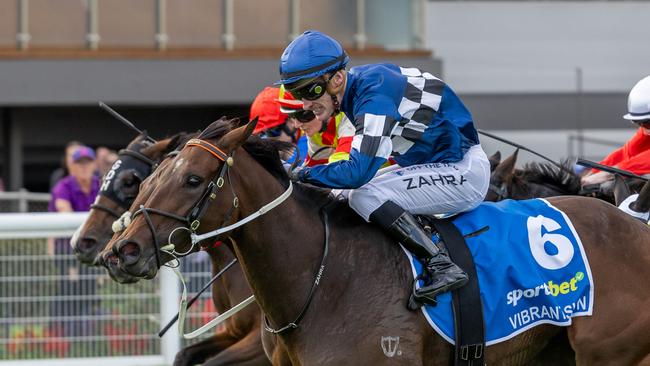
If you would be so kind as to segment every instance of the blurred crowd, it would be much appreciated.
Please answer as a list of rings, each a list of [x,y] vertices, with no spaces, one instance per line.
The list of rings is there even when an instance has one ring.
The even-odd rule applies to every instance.
[[[98,192],[101,178],[118,158],[116,152],[105,147],[99,147],[95,150],[77,141],[71,141],[66,146],[61,166],[50,175],[50,191],[52,195],[48,210],[52,212],[77,212],[88,211]]]

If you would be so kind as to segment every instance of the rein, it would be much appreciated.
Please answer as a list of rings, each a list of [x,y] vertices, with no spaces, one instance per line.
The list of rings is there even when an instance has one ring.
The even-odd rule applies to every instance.
[[[300,323],[313,299],[316,289],[319,284],[325,268],[325,264],[329,248],[329,238],[330,234],[329,230],[328,211],[328,206],[325,206],[321,211],[321,216],[324,227],[324,247],[323,254],[318,271],[315,276],[314,281],[310,289],[307,299],[295,320],[280,328],[276,329],[272,328],[269,323],[268,317],[264,316],[265,325],[264,327],[265,331],[274,334],[279,334],[289,330],[298,328]]]
[[[501,142],[503,142],[512,146],[528,152],[533,154],[547,161],[561,169],[561,170],[566,171],[573,173],[573,172],[569,170],[561,164],[535,151],[524,146],[506,139],[487,132],[477,128],[477,132],[481,134],[489,137]]]

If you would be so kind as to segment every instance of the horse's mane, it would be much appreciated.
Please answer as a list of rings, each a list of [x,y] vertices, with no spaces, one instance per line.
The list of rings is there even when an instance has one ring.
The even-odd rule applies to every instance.
[[[515,171],[515,177],[526,182],[531,183],[544,184],[556,187],[568,194],[576,194],[580,191],[581,185],[579,176],[573,173],[572,166],[568,160],[561,163],[562,169],[550,163],[544,163],[534,162],[525,164],[523,169]]]
[[[266,170],[286,187],[290,179],[288,175],[285,167],[280,157],[280,153],[289,152],[296,148],[294,144],[270,138],[261,138],[252,134],[242,146],[246,151],[255,160]],[[306,202],[308,206],[316,207],[320,207],[331,201],[330,190],[306,184],[294,184],[294,190],[301,192],[298,196],[308,197],[309,202]]]
[[[242,147],[250,155],[267,171],[284,185],[288,184],[289,177],[280,158],[280,152],[287,152],[292,150],[296,147],[290,143],[267,138],[263,139],[256,135],[250,135]]]
[[[280,153],[288,153],[296,148],[294,144],[270,138],[261,138],[256,135],[250,135],[242,146],[242,147],[248,154],[268,172],[284,186],[288,187],[289,177],[285,167],[280,157]],[[219,139],[239,125],[239,119],[229,119],[223,117],[214,122],[200,133],[198,138],[205,139]],[[294,184],[294,189],[305,194],[301,195],[309,198],[309,206],[319,207],[331,201],[330,190],[316,187],[304,184]]]

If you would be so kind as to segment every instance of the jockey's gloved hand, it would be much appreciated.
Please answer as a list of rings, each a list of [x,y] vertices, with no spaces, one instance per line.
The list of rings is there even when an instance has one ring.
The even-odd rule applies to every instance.
[[[288,175],[291,181],[302,182],[304,181],[304,178],[309,170],[310,169],[304,166],[298,166],[293,169],[288,171]]]

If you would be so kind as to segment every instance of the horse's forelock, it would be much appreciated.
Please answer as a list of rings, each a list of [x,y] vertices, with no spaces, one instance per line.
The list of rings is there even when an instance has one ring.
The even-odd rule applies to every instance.
[[[129,150],[136,151],[140,151],[145,148],[152,145],[152,144],[148,139],[148,135],[145,133],[139,135],[127,145],[126,149]]]
[[[238,118],[229,119],[223,115],[222,117],[212,123],[202,131],[199,134],[198,138],[203,139],[218,139],[222,137],[232,130],[237,126],[239,122]]]

